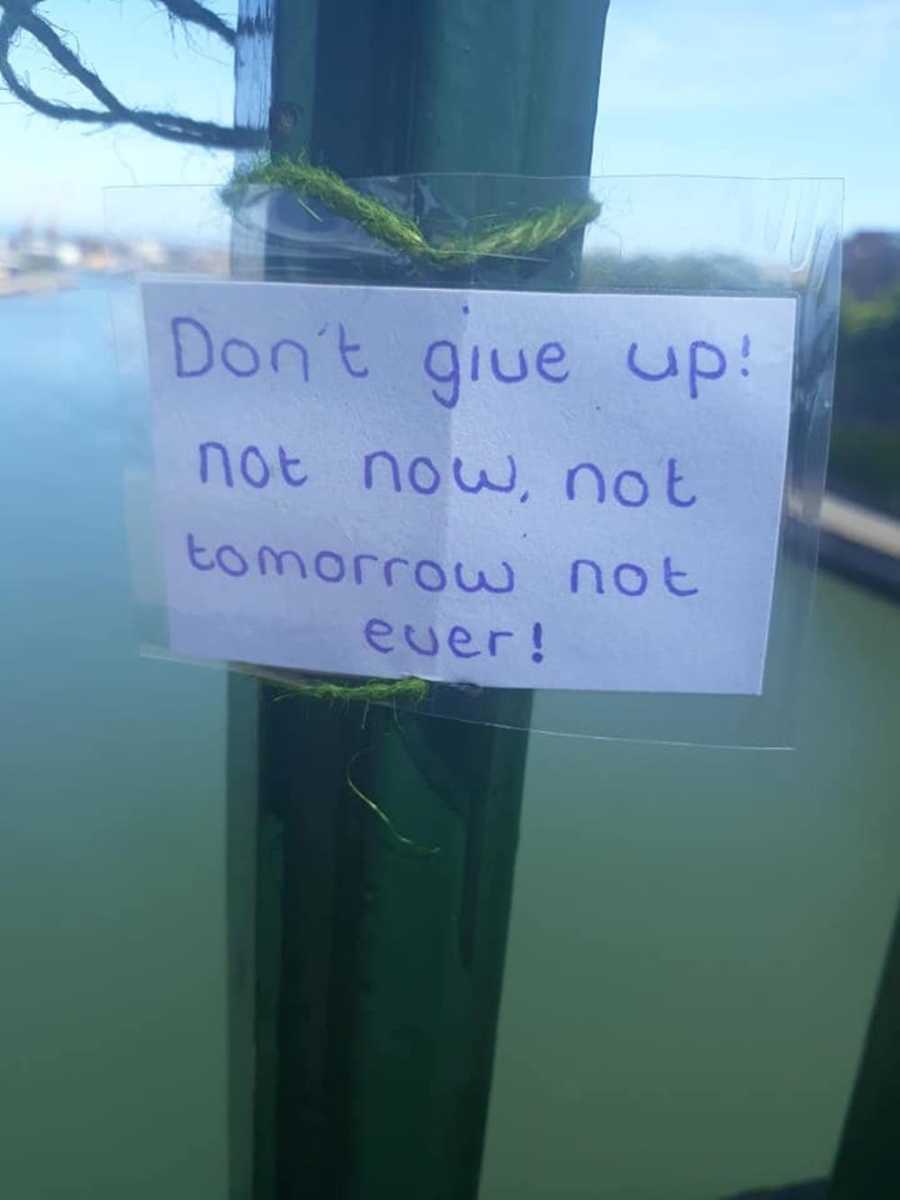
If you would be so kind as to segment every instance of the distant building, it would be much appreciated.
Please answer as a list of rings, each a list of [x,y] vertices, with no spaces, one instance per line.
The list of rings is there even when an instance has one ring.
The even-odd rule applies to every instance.
[[[843,251],[843,286],[853,298],[863,301],[869,300],[900,285],[900,233],[877,231],[861,231],[845,241]]]
[[[170,245],[153,237],[126,241],[95,235],[62,234],[53,224],[39,229],[33,221],[27,220],[7,238],[0,237],[0,280],[6,281],[0,295],[11,294],[8,280],[29,278],[31,287],[38,276],[58,280],[74,280],[78,272],[105,273],[122,273],[130,271],[170,269],[183,272],[222,275],[228,274],[230,260],[227,246]]]
[[[133,257],[140,263],[149,268],[164,266],[168,260],[169,250],[161,242],[149,239],[133,242],[130,248]]]
[[[56,257],[58,265],[62,268],[67,269],[77,268],[80,264],[82,259],[82,253],[80,248],[76,241],[66,239],[58,242],[56,246]]]

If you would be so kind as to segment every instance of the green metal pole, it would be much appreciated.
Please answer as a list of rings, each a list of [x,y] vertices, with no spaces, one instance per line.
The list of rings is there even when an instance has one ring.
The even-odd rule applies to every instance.
[[[828,1196],[833,1200],[893,1200],[900,1192],[900,917],[898,913],[889,945],[856,1082],[847,1115]]]
[[[473,724],[373,709],[365,716],[311,700],[274,704],[275,689],[232,682],[230,844],[233,1197],[464,1200],[477,1195],[513,876],[531,697],[522,691],[492,691],[460,703]],[[296,4],[243,0],[238,49],[238,112],[268,114],[272,151],[305,154],[349,177],[410,173],[469,172],[579,176],[589,172],[607,2],[595,0],[297,0]],[[440,854],[415,855],[392,843],[349,783],[376,800],[400,829]],[[559,251],[559,272],[570,276],[578,239]],[[494,281],[516,287],[516,270],[499,268]],[[243,1135],[252,1115],[255,1125],[252,1147]]]

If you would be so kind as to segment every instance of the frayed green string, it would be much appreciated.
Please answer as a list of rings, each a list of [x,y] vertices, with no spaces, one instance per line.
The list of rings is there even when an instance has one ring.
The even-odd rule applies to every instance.
[[[523,257],[560,240],[573,231],[587,225],[599,215],[601,207],[594,199],[575,204],[564,202],[511,222],[498,222],[474,233],[448,237],[436,243],[429,242],[415,220],[379,201],[356,190],[333,171],[313,165],[302,158],[279,157],[274,159],[262,159],[253,164],[236,169],[230,181],[221,191],[222,200],[233,211],[240,207],[252,187],[281,188],[300,198],[319,200],[336,214],[360,227],[376,240],[415,259],[446,267],[472,264],[485,257]]]
[[[363,683],[345,684],[312,678],[292,682],[278,681],[283,690],[274,698],[275,702],[293,699],[308,698],[338,702],[391,703],[403,701],[413,704],[422,703],[428,695],[429,683],[415,676],[395,680],[370,680]],[[371,811],[384,826],[395,843],[406,851],[423,856],[430,856],[440,853],[440,847],[422,845],[400,832],[386,812],[353,781],[352,769],[362,752],[353,757],[346,771],[346,783],[351,792]]]
[[[351,791],[377,818],[386,828],[394,841],[404,849],[418,856],[432,856],[440,853],[440,847],[421,845],[399,831],[385,811],[356,785],[352,779],[351,770],[361,754],[356,754],[351,762],[346,773],[346,782]]]
[[[407,677],[397,680],[369,680],[362,683],[346,684],[311,678],[289,683],[280,679],[279,686],[284,690],[275,698],[275,702],[305,697],[338,702],[390,703],[402,700],[414,704],[422,703],[428,695],[429,685],[427,681],[416,677]]]

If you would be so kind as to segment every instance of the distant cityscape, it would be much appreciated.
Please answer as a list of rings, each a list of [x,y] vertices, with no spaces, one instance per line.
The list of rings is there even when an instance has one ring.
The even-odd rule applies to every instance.
[[[132,241],[108,240],[98,236],[61,233],[51,224],[42,228],[31,222],[24,222],[15,232],[0,236],[0,296],[52,289],[74,283],[78,272],[125,273],[140,270],[204,271],[213,274],[227,273],[228,252],[218,248],[173,245],[154,239],[141,239]],[[884,231],[859,231],[844,241],[843,281],[845,292],[855,300],[868,301],[900,285],[900,233]]]
[[[175,246],[151,239],[129,241],[106,240],[100,237],[62,234],[52,226],[41,228],[27,222],[9,235],[0,235],[0,297],[52,290],[74,285],[80,272],[123,274],[139,270],[166,270],[222,274],[228,269],[228,251],[194,246]]]

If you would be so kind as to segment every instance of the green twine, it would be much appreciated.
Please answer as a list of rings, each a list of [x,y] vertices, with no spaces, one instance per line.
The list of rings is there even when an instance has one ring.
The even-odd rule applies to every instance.
[[[348,684],[312,678],[291,681],[279,680],[282,692],[274,698],[274,702],[307,697],[312,699],[344,702],[389,703],[404,700],[412,704],[422,703],[428,695],[429,683],[415,676],[395,680],[372,679],[362,683]],[[404,850],[423,856],[430,856],[440,853],[440,847],[422,845],[400,832],[386,812],[354,782],[351,770],[363,752],[358,752],[347,767],[345,778],[348,788],[382,823],[395,843]]]
[[[400,700],[415,704],[422,703],[428,695],[429,682],[416,677],[407,677],[396,680],[382,680],[374,679],[354,684],[337,683],[329,680],[307,679],[290,682],[279,680],[279,685],[284,689],[281,694],[275,697],[275,702],[303,697],[340,702],[388,703]]]
[[[601,207],[594,199],[572,204],[563,202],[514,221],[490,225],[475,233],[450,236],[436,243],[429,242],[416,221],[374,198],[357,191],[333,171],[313,165],[302,158],[279,157],[236,169],[230,181],[220,193],[224,203],[233,210],[237,209],[254,185],[286,190],[301,199],[318,199],[339,216],[362,228],[373,238],[413,259],[424,261],[439,267],[451,267],[472,264],[485,257],[521,257],[557,242],[576,229],[583,228],[599,215]]]

